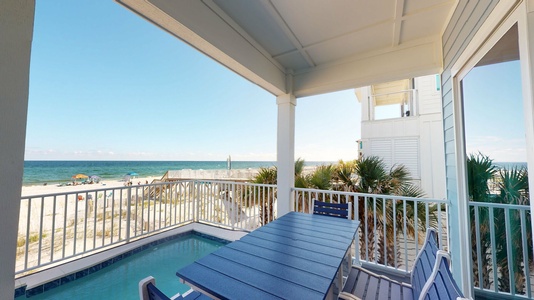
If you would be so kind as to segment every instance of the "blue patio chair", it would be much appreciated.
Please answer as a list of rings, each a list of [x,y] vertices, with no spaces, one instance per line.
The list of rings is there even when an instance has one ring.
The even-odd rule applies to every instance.
[[[347,219],[352,219],[352,214],[351,207],[350,203],[331,203],[319,201],[314,198],[313,207],[313,214],[321,215],[325,215],[335,217]]]
[[[170,298],[167,296],[155,286],[155,277],[149,276],[139,281],[139,294],[140,300],[207,300],[207,299],[211,300],[211,298],[197,291],[190,290],[183,294],[176,294]]]
[[[421,291],[419,299],[436,299],[440,300],[445,299],[445,300],[452,299],[454,300],[459,299],[465,299],[451,274],[449,267],[450,263],[450,257],[448,253],[440,249],[437,254],[436,262],[430,277]]]
[[[436,240],[436,232],[432,229],[428,229],[425,241],[423,247],[417,256],[413,267],[410,273],[410,284],[393,280],[385,276],[376,274],[362,267],[357,266],[353,266],[342,293],[339,298],[348,300],[361,299],[408,299],[412,300],[417,299],[421,300],[425,299],[450,300],[465,299],[456,284],[449,270],[448,265],[449,256],[445,251],[439,250]]]

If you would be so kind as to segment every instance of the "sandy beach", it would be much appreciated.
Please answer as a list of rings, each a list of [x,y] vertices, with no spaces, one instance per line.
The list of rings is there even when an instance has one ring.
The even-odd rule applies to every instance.
[[[21,196],[40,195],[44,195],[60,193],[68,193],[100,189],[116,188],[125,186],[125,182],[121,179],[113,179],[109,180],[103,179],[100,183],[92,184],[82,184],[65,186],[61,186],[57,183],[49,183],[45,185],[31,185],[22,187]],[[217,180],[232,180],[247,181],[251,179],[258,173],[259,169],[244,169],[222,170],[201,170],[183,169],[185,170],[169,171],[169,175],[176,179],[194,179]],[[152,176],[148,177],[135,177],[131,179],[132,185],[151,183],[155,180],[160,180],[163,176]],[[310,173],[315,170],[316,166],[306,166],[303,173]]]
[[[22,186],[21,197],[36,195],[43,195],[61,193],[68,193],[85,191],[99,189],[122,187],[125,186],[125,182],[122,180],[103,180],[99,183],[91,184],[82,184],[65,186],[60,186],[57,184],[38,185]],[[148,183],[152,183],[153,180],[159,179],[162,177],[141,177],[132,179],[132,184],[145,184],[148,180]]]
[[[68,193],[100,189],[116,188],[125,186],[125,181],[122,179],[102,179],[99,183],[91,184],[79,184],[80,180],[78,180],[78,185],[61,185],[57,183],[48,183],[45,185],[31,185],[22,187],[21,196],[56,194],[57,193]],[[229,170],[201,170],[183,169],[185,170],[169,171],[169,175],[174,179],[188,179],[223,180],[228,179],[244,181],[245,180],[249,180],[255,176],[260,169],[238,169],[227,171]],[[134,177],[130,180],[133,185],[140,185],[149,184],[159,180],[163,177],[161,176],[150,176],[148,177]]]

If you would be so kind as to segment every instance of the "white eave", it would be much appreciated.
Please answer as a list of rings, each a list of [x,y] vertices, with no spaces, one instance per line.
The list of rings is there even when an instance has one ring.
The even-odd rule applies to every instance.
[[[316,0],[212,0],[190,1],[162,0],[115,0],[249,80],[277,96],[288,93],[301,97],[437,73],[442,70],[442,55],[441,34],[456,4],[456,0],[334,0],[330,1]]]

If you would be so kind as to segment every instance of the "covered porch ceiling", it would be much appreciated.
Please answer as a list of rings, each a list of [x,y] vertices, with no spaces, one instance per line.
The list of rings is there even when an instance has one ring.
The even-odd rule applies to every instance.
[[[288,0],[211,0],[189,1],[163,0],[115,0],[123,5],[239,74],[277,96],[289,93],[301,97],[442,72],[442,34],[456,6],[457,0]]]

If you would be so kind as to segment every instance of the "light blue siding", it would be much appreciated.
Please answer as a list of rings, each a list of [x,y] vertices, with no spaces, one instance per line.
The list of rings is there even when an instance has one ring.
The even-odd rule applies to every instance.
[[[469,251],[469,249],[460,249],[458,240],[454,238],[460,236],[458,205],[460,204],[465,205],[466,199],[458,200],[458,192],[456,170],[457,163],[456,160],[455,146],[456,142],[454,135],[454,113],[453,106],[451,68],[465,49],[477,31],[499,1],[495,0],[474,1],[460,0],[454,13],[442,37],[444,61],[444,70],[442,73],[443,117],[444,133],[445,141],[447,188],[447,198],[451,201],[451,205],[449,213],[449,222],[450,250],[452,258],[452,267],[454,276],[458,282],[461,282],[459,254],[463,251]]]

